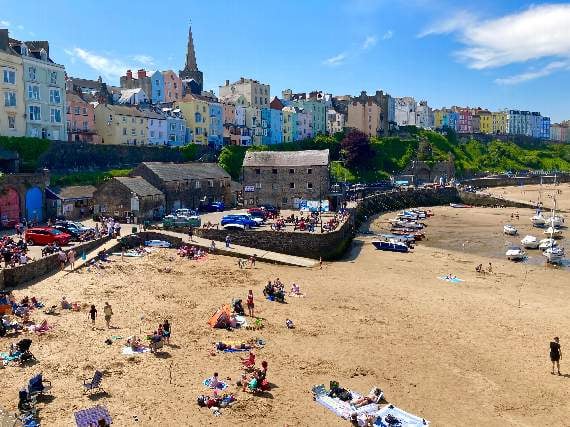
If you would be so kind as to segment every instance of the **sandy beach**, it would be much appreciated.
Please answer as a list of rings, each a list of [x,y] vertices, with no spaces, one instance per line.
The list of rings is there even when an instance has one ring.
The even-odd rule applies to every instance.
[[[119,256],[106,270],[63,272],[14,292],[16,297],[35,296],[50,306],[65,296],[70,300],[96,304],[101,316],[92,330],[86,308],[81,312],[64,311],[56,317],[34,312],[33,317],[38,323],[45,318],[56,327],[42,337],[29,334],[0,339],[0,351],[6,351],[10,343],[29,335],[34,341],[31,349],[39,362],[23,368],[8,366],[0,370],[0,407],[15,410],[18,391],[30,377],[40,371],[52,382],[54,400],[39,405],[43,426],[73,426],[73,411],[100,404],[108,408],[117,426],[203,426],[203,425],[330,426],[350,425],[314,402],[310,390],[315,385],[335,379],[348,388],[367,393],[375,384],[382,388],[388,401],[405,410],[430,420],[433,426],[509,426],[570,425],[570,366],[564,357],[561,362],[563,376],[552,375],[547,345],[553,336],[560,335],[563,352],[567,351],[570,306],[569,272],[544,266],[512,263],[487,253],[493,242],[460,246],[462,229],[467,234],[490,228],[489,222],[497,222],[489,233],[500,233],[504,219],[512,210],[435,208],[436,216],[428,221],[428,241],[419,245],[408,255],[375,251],[368,236],[357,237],[348,256],[342,262],[326,263],[321,271],[257,263],[256,267],[239,270],[233,258],[211,255],[205,261],[182,260],[166,248],[144,257],[120,260]],[[275,385],[267,396],[255,396],[237,390],[234,385],[241,372],[240,354],[213,353],[213,342],[261,337],[268,343],[256,352],[258,360],[269,361],[268,380]],[[236,296],[244,299],[251,288],[256,298],[256,313],[265,319],[262,331],[211,329],[205,322],[221,304],[230,303]],[[150,354],[125,356],[121,354],[123,339],[105,344],[109,337],[149,333],[166,318],[172,323],[172,344],[160,358]],[[216,371],[230,379],[230,390],[238,393],[234,406],[223,410],[220,418],[198,407],[196,398],[207,391],[200,383]],[[287,298],[287,305],[263,300],[262,288],[269,279],[280,278],[289,288],[294,281],[307,294],[305,298]],[[109,394],[92,399],[82,394],[82,378],[91,377],[96,368],[104,372],[103,386]],[[117,329],[107,330],[102,318],[103,306],[107,300],[114,308],[112,323]],[[475,264],[493,262],[493,274],[476,275]],[[456,285],[437,278],[450,272],[465,281]],[[451,223],[454,235],[447,243],[438,240]],[[284,327],[287,317],[295,322],[296,330]],[[529,212],[519,211],[521,220],[528,222]],[[384,216],[372,224],[372,231],[381,226]]]
[[[554,207],[553,196],[557,196],[557,209],[563,212],[570,212],[570,184],[566,183],[562,183],[557,185],[550,184],[538,185],[515,186],[509,187],[498,187],[486,189],[484,192],[497,196],[529,203],[535,203],[539,200],[542,200],[544,207],[550,210]]]

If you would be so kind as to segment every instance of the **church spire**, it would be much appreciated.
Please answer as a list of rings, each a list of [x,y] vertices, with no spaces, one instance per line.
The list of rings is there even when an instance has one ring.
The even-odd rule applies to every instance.
[[[198,69],[197,65],[195,52],[192,32],[191,25],[189,27],[188,41],[187,50],[186,63],[185,70],[192,71],[197,71]]]

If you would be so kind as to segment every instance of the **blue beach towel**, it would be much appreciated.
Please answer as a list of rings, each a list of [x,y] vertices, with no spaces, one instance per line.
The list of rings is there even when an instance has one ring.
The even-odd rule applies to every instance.
[[[465,281],[456,277],[452,278],[450,278],[446,276],[439,276],[438,279],[451,283],[457,284],[463,282]]]
[[[228,384],[224,382],[220,381],[216,389],[224,391],[228,386]],[[211,378],[209,378],[203,381],[203,385],[209,388],[213,388],[209,386],[211,385],[210,384]]]

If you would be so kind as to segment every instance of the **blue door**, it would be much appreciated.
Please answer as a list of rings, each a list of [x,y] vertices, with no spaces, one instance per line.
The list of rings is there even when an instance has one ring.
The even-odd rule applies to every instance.
[[[42,191],[37,187],[33,187],[26,191],[26,217],[28,221],[43,222],[43,203]]]

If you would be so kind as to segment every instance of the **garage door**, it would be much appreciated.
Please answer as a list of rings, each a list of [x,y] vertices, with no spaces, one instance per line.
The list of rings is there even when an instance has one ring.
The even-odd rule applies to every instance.
[[[0,189],[0,215],[1,225],[4,227],[13,227],[18,221],[19,223],[20,216],[19,195],[14,189],[10,188]]]
[[[37,187],[33,187],[28,189],[26,193],[26,217],[28,221],[42,222],[43,218],[43,202],[42,191]]]

